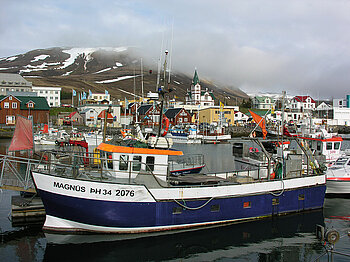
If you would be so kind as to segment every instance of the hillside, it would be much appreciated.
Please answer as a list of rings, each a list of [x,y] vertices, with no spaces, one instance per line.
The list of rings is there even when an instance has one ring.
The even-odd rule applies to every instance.
[[[140,56],[136,51],[131,48],[57,48],[39,49],[15,56],[0,59],[0,73],[19,73],[35,86],[61,86],[65,92],[70,92],[73,88],[78,91],[104,92],[107,89],[114,99],[133,99],[133,91],[135,86],[135,94],[141,96],[142,83],[141,78],[141,63]],[[215,96],[218,100],[225,101],[229,105],[233,105],[240,102],[244,99],[248,99],[247,95],[239,89],[226,86],[219,86],[214,83],[207,81],[198,71],[202,87],[213,90]],[[169,88],[175,90],[169,94],[169,98],[177,97],[177,100],[185,101],[186,90],[190,88],[191,83],[194,72],[172,72]],[[157,70],[156,65],[152,66],[148,66],[151,62],[144,57],[143,64],[143,89],[145,94],[149,91],[156,91],[157,77]]]

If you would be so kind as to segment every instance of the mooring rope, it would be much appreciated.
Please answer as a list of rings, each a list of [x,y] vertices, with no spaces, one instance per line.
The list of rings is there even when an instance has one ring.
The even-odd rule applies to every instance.
[[[202,205],[198,207],[189,207],[182,204],[175,199],[174,200],[177,204],[186,209],[191,210],[196,210],[200,209],[204,207],[211,201],[215,198],[213,197],[211,197],[207,202]],[[184,203],[186,202],[183,199]]]

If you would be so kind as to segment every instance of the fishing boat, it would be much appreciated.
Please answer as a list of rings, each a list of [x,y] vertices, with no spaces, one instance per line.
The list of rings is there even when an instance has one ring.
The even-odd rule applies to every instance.
[[[274,178],[270,176],[263,178],[251,176],[253,171],[235,171],[201,175],[200,174],[175,176],[170,173],[168,167],[168,160],[170,156],[184,155],[180,150],[128,147],[118,146],[102,142],[98,147],[103,157],[96,166],[93,155],[88,157],[86,153],[72,155],[61,162],[62,157],[43,168],[33,168],[31,172],[36,188],[42,199],[46,210],[46,219],[43,227],[45,231],[62,232],[128,233],[132,234],[194,228],[204,226],[246,221],[271,216],[322,208],[326,189],[326,178],[323,172],[307,165],[305,168],[301,165],[300,154],[294,155],[290,153],[285,160],[285,166]],[[267,166],[268,173],[273,173],[271,166]],[[95,163],[92,167],[87,163]]]
[[[304,132],[300,134],[291,134],[285,126],[283,132],[284,135],[290,137],[298,137],[303,140],[307,142],[310,149],[316,157],[319,156],[325,157],[323,161],[327,164],[329,164],[337,160],[343,153],[341,150],[342,140],[343,142],[343,138],[334,133],[329,133],[324,129],[314,130],[311,132]]]
[[[335,195],[349,195],[350,193],[350,153],[349,151],[345,151],[345,153],[340,157],[329,167],[328,168],[326,172],[327,180],[327,187],[326,194]]]

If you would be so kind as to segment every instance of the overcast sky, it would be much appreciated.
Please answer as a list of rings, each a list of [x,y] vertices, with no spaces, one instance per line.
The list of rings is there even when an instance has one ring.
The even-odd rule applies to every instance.
[[[209,1],[205,0],[183,0],[169,1],[163,0],[131,1],[101,0],[97,1],[87,0],[30,0],[0,0],[0,57],[7,57],[40,48],[71,46],[78,47],[113,46],[132,46],[151,54],[156,60],[161,48],[162,39],[165,47],[172,51],[171,59],[174,70],[185,72],[193,72],[196,66],[200,78],[210,79],[226,85],[240,88],[246,92],[280,92],[285,89],[290,95],[311,95],[315,98],[342,98],[350,92],[350,0],[317,0],[313,1],[283,0],[270,1],[246,0]]]

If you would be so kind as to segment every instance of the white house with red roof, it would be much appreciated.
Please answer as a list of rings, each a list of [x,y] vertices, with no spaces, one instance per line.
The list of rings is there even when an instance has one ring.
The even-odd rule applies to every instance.
[[[290,108],[293,110],[294,110],[302,112],[311,111],[315,110],[316,106],[316,101],[312,98],[309,96],[296,96],[291,100],[290,104]]]

